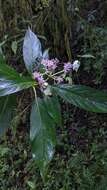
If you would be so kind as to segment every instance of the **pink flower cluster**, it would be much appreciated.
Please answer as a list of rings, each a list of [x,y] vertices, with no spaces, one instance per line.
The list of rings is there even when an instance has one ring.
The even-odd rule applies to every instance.
[[[55,79],[57,83],[58,84],[62,83],[64,81],[63,77],[59,76],[55,78]]]
[[[57,72],[56,68],[58,67],[59,63],[60,63],[58,59],[57,58],[55,59],[42,59],[41,64],[45,67],[45,71],[46,72],[42,73],[38,71],[35,71],[33,74],[33,78],[35,79],[39,86],[41,90],[44,90],[48,85],[47,81],[50,79],[52,79],[54,83],[55,83],[59,84],[64,82],[66,79],[67,73],[68,75],[71,71],[75,71],[77,72],[79,68],[80,64],[81,63],[77,60],[76,60],[72,63],[68,62],[66,63],[62,63],[63,68],[61,69],[63,70],[59,71],[60,67],[59,67]]]
[[[47,59],[43,59],[41,63],[42,64],[45,66],[47,73],[49,71],[50,72],[54,72],[57,67],[57,65],[59,62],[59,60],[57,59],[53,59],[49,60]]]
[[[65,63],[64,66],[64,73],[67,73],[71,71],[73,67],[73,65],[69,62],[67,63]]]
[[[42,87],[44,86],[45,80],[44,80],[42,75],[38,72],[35,71],[33,74],[34,79],[38,82],[39,86]]]

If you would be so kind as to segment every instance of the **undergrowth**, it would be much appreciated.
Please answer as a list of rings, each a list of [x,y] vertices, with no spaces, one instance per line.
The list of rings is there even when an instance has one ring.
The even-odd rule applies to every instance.
[[[65,110],[63,113],[64,127],[57,129],[58,144],[56,148],[56,152],[54,158],[49,167],[45,183],[42,182],[38,169],[33,161],[31,157],[31,150],[26,125],[18,121],[18,125],[15,135],[13,131],[9,130],[6,134],[0,141],[0,189],[3,190],[69,190],[107,190],[107,128],[106,130],[107,123],[106,115],[89,114],[78,109],[75,110],[67,105],[61,110]],[[38,1],[38,7],[33,0],[31,5],[30,5],[24,1],[20,1],[19,9],[17,8],[15,0],[13,4],[9,0],[6,8],[6,1],[3,1],[1,5],[2,11],[0,11],[0,27],[1,37],[8,33],[9,37],[0,41],[8,39],[5,43],[0,46],[3,50],[7,52],[8,62],[21,71],[23,70],[21,63],[21,47],[23,39],[23,35],[28,24],[30,24],[34,31],[41,35],[43,42],[50,46],[55,55],[60,58],[61,56],[63,60],[72,60],[78,57],[81,59],[81,68],[80,75],[75,79],[77,83],[87,83],[93,85],[97,85],[102,88],[104,86],[106,89],[106,76],[107,46],[106,48],[107,40],[107,29],[105,15],[106,17],[107,1],[87,1],[83,0],[73,1],[69,0],[65,1],[61,0],[61,1],[55,0],[57,1]],[[15,54],[9,47],[16,40],[19,51]],[[5,11],[11,9],[11,16],[9,11]],[[44,38],[45,35],[47,38],[47,42]],[[27,127],[29,123],[27,120]]]

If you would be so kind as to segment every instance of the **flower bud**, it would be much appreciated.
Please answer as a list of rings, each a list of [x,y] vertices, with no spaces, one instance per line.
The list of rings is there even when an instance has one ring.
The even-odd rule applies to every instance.
[[[76,60],[73,62],[73,70],[77,72],[80,66],[80,61]]]
[[[47,87],[48,85],[48,83],[46,82],[44,82],[44,87]]]

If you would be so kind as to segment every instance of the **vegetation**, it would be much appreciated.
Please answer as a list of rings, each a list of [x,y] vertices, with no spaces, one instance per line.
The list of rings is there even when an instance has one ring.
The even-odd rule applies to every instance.
[[[44,1],[18,1],[0,0],[0,54],[2,54],[0,62],[0,96],[5,96],[0,98],[0,110],[2,110],[0,114],[0,134],[4,133],[0,141],[0,188],[4,190],[38,189],[66,190],[70,189],[75,190],[98,189],[103,190],[107,190],[107,181],[106,183],[107,173],[106,128],[107,121],[105,112],[107,112],[106,105],[106,73],[107,49],[106,45],[107,41],[107,28],[106,23],[107,1],[88,1],[80,0],[76,1],[66,0],[57,1],[50,0]],[[46,157],[35,162],[35,155],[40,154],[41,147],[37,148],[38,141],[34,142],[35,126],[37,127],[38,111],[36,106],[31,107],[31,103],[35,96],[37,102],[37,97],[41,97],[41,83],[39,83],[41,77],[35,79],[35,72],[34,61],[31,68],[26,60],[31,59],[27,54],[23,52],[26,69],[24,67],[22,56],[23,39],[24,37],[25,47],[29,49],[29,46],[26,46],[26,36],[24,36],[28,26],[33,30],[28,30],[32,37],[32,31],[36,32],[38,38],[36,42],[37,48],[35,53],[40,53],[40,43],[38,37],[42,43],[42,49],[49,48],[50,56],[58,59],[66,69],[65,64],[74,63],[76,59],[80,61],[80,67],[78,72],[73,72],[71,78],[71,73],[64,75],[61,74],[63,81],[61,85],[53,86],[51,90],[53,94],[57,94],[59,98],[55,104],[53,97],[49,96],[41,105],[40,98],[38,104],[43,123],[46,127],[50,121],[51,125],[59,125],[56,128],[57,143],[53,159],[51,156],[51,162],[47,165],[48,161]],[[35,88],[38,83],[40,90],[37,90],[37,95],[31,90],[19,91],[31,87]],[[38,64],[38,60],[36,60],[36,71],[44,72],[44,67],[40,68]],[[60,106],[61,104],[61,112],[63,124],[61,126],[61,116],[58,117]],[[59,66],[57,72],[62,72],[62,66]],[[49,79],[49,84],[52,85],[53,81]],[[52,140],[49,135],[53,135],[48,131],[48,137]],[[18,92],[17,95],[6,96],[15,93]],[[39,170],[40,168],[43,180],[41,178]],[[30,116],[30,108],[32,107],[31,118]],[[48,51],[46,50],[45,56],[48,56]],[[29,77],[27,75],[26,67],[29,73]],[[46,93],[50,94],[50,88]],[[49,114],[45,111],[41,114],[45,108]],[[88,111],[98,112],[97,114]],[[32,146],[33,148],[33,159],[32,156]],[[47,77],[52,77],[50,73]],[[50,105],[56,105],[58,106],[52,107]],[[29,131],[31,135],[29,139]],[[47,110],[44,104],[47,105]],[[7,129],[10,125],[12,127]],[[46,120],[48,123],[45,125]],[[87,111],[83,111],[82,108]],[[51,115],[51,121],[49,119]],[[43,167],[45,165],[45,171]],[[49,103],[51,99],[51,104]],[[9,123],[11,119],[11,124]]]

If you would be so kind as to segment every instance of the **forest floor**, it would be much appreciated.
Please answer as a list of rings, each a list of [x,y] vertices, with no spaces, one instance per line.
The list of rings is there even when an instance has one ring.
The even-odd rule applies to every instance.
[[[0,190],[28,190],[32,189],[36,190],[77,190],[99,190],[106,190],[107,184],[107,123],[107,119],[106,114],[101,114],[89,113],[74,107],[64,104],[62,106],[63,114],[62,112],[63,117],[64,125],[57,128],[57,142],[56,151],[53,159],[49,166],[46,178],[44,184],[41,178],[38,170],[31,156],[31,148],[29,142],[29,134],[28,136],[29,127],[28,129],[23,121],[14,133],[10,128],[7,132],[4,138],[1,139],[0,144]]]

